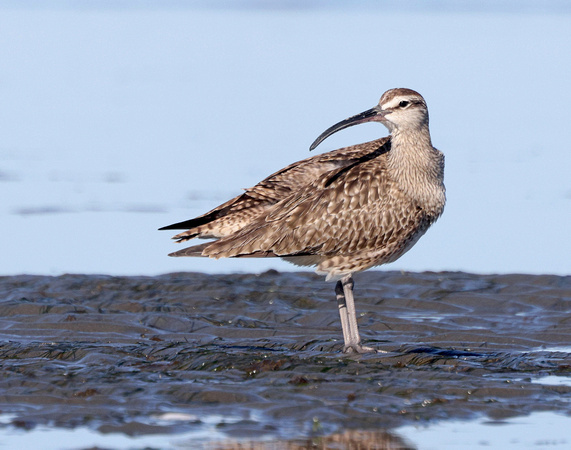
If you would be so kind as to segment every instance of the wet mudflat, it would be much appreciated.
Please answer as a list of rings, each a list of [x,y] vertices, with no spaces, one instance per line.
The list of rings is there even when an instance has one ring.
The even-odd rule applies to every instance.
[[[154,277],[131,277],[72,275],[53,277],[24,275],[0,277],[0,413],[9,420],[0,421],[0,431],[19,429],[29,433],[40,427],[88,428],[102,434],[119,433],[129,436],[195,433],[196,440],[186,441],[189,449],[201,446],[254,448],[261,441],[286,447],[349,448],[356,442],[364,448],[411,448],[389,430],[406,425],[482,417],[495,421],[547,410],[571,415],[571,385],[567,384],[542,384],[535,381],[546,376],[571,377],[571,277],[519,275],[477,275],[462,273],[367,272],[356,276],[355,296],[363,341],[385,353],[349,356],[341,353],[342,339],[333,286],[312,273],[279,273],[272,271],[259,275],[210,275],[199,273],[177,273]]]

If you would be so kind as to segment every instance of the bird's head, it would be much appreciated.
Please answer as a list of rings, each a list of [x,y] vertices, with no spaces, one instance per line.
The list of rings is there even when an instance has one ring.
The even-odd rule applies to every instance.
[[[349,127],[362,123],[377,121],[386,126],[391,133],[406,131],[413,131],[428,126],[428,110],[424,99],[419,93],[413,90],[404,88],[397,88],[386,91],[382,96],[377,106],[342,121],[330,127],[317,138],[311,146],[310,150],[314,149],[325,139],[336,132]]]

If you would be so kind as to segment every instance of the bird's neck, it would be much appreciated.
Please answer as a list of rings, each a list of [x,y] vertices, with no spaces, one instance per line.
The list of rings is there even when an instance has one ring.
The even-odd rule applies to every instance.
[[[400,131],[395,129],[391,135],[391,150],[387,156],[388,170],[394,174],[393,179],[398,180],[401,189],[413,199],[428,209],[438,210],[444,201],[443,168],[443,155],[432,146],[429,130],[427,125],[417,129]]]
[[[429,151],[433,150],[428,124],[423,124],[417,128],[401,130],[397,129],[391,131],[391,145],[394,149],[396,147],[400,150],[405,150],[405,153],[412,153],[407,149],[414,149],[421,152],[424,150]],[[399,151],[399,158],[405,157]]]

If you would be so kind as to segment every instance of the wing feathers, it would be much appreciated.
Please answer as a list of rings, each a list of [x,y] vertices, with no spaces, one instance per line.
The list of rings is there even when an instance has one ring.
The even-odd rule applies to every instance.
[[[163,227],[159,230],[187,229],[172,238],[183,242],[196,237],[207,238],[220,238],[232,235],[267,212],[277,203],[289,197],[324,174],[329,173],[336,173],[363,160],[367,160],[390,147],[389,138],[388,137],[356,146],[340,149],[329,153],[317,155],[292,164],[276,172],[242,194],[215,208],[202,216]],[[273,220],[279,219],[284,214],[278,214]]]

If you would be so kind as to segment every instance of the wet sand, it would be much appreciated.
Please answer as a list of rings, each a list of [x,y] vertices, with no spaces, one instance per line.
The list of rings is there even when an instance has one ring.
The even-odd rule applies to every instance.
[[[39,426],[72,428],[85,426],[103,433],[116,432],[131,436],[162,433],[171,434],[205,430],[211,422],[227,441],[200,436],[193,445],[250,448],[262,438],[284,448],[328,448],[329,444],[348,449],[355,441],[364,448],[411,448],[389,430],[405,425],[484,416],[496,421],[543,410],[570,414],[571,385],[541,385],[532,381],[546,375],[571,376],[571,276],[477,275],[462,273],[368,272],[356,275],[355,295],[363,342],[387,353],[348,356],[341,353],[342,338],[333,285],[312,273],[279,273],[272,271],[259,275],[210,275],[199,273],[177,273],[154,277],[124,277],[73,275],[0,277],[0,412],[12,418],[0,428],[31,430]]]

